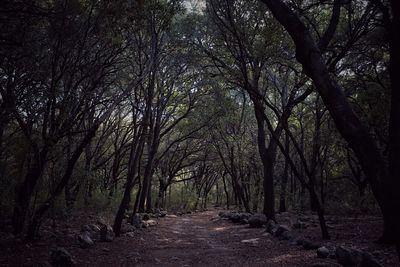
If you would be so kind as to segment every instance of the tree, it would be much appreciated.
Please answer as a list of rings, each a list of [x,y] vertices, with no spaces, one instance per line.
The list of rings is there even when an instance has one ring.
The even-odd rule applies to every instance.
[[[356,155],[371,186],[375,196],[381,208],[384,219],[385,228],[383,238],[387,240],[389,236],[396,237],[395,240],[399,240],[399,231],[395,225],[399,222],[399,215],[396,215],[394,211],[399,209],[400,202],[393,192],[399,188],[397,178],[393,177],[386,167],[383,159],[379,152],[375,142],[351,107],[343,92],[343,90],[339,83],[331,76],[322,56],[321,51],[308,30],[304,24],[292,10],[282,1],[278,1],[262,0],[268,7],[274,16],[282,25],[290,35],[296,46],[296,58],[303,66],[306,72],[312,79],[323,101],[331,115],[339,132],[348,143]],[[396,57],[399,53],[392,50],[391,69],[399,62]],[[391,151],[392,155],[389,166],[393,161],[398,159],[392,156],[399,150],[395,146]],[[396,120],[397,114],[391,120],[391,133],[396,132],[397,126],[392,126],[392,123]],[[391,38],[392,45],[399,39],[392,34]],[[396,2],[393,9],[394,15],[398,9],[398,7]],[[395,14],[394,18],[394,24],[399,22]],[[394,175],[396,167],[392,167],[391,171]],[[395,141],[391,141],[393,145],[398,143]],[[390,138],[394,138],[392,134]]]

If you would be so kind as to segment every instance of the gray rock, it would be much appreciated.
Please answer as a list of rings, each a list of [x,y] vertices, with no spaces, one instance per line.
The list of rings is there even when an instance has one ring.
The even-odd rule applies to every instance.
[[[88,226],[91,232],[99,232],[100,231],[100,227],[98,225],[94,224],[89,224]]]
[[[318,248],[316,252],[317,252],[317,257],[320,258],[327,258],[329,256],[330,252],[326,247],[322,246],[323,247]]]
[[[265,215],[263,214],[255,214],[250,217],[249,216],[248,222],[250,227],[254,228],[258,228],[263,226],[263,225],[267,223],[267,219]]]
[[[125,236],[131,237],[129,238],[134,238],[135,237],[135,233],[133,232],[129,232],[125,234],[127,235]]]
[[[234,223],[239,223],[241,219],[241,217],[239,213],[235,212],[233,213],[232,213],[229,215],[229,219]]]
[[[167,214],[167,212],[165,211],[161,211],[158,213],[159,217],[165,217]]]
[[[282,240],[291,240],[293,239],[293,235],[291,231],[285,231],[278,237]]]
[[[78,238],[81,248],[86,248],[90,247],[94,245],[94,243],[90,236],[90,233],[88,232],[83,232],[82,234],[78,235]]]
[[[239,223],[244,224],[248,224],[248,221],[249,219],[252,215],[253,214],[247,213],[239,213]]]
[[[133,232],[137,229],[132,225],[127,223],[124,223],[121,227],[121,233],[126,233]]]
[[[155,220],[148,220],[147,222],[149,226],[155,226],[159,223]]]
[[[290,231],[289,227],[284,225],[279,225],[276,230],[275,233],[276,236],[278,237],[282,235],[284,233]]]
[[[266,225],[266,230],[267,232],[272,234],[275,233],[276,230],[278,226],[276,224],[273,220],[268,220],[267,224]]]
[[[114,238],[114,234],[113,230],[110,226],[106,225],[103,225],[100,230],[100,241],[105,242],[112,242]]]
[[[355,266],[362,261],[362,253],[359,251],[355,249],[348,248],[341,246],[337,246],[335,252],[336,258],[338,262],[339,263],[345,266]]]
[[[148,228],[148,227],[157,225],[157,221],[153,220],[146,220],[148,221],[143,221],[142,223],[142,227],[144,228]]]
[[[303,240],[302,243],[303,248],[307,250],[317,249],[322,246],[318,243],[308,240]]]
[[[50,261],[52,266],[59,267],[67,267],[72,266],[76,264],[71,255],[66,249],[59,247],[55,248],[53,248],[50,253]]]
[[[86,224],[88,225],[83,225],[81,228],[81,232],[86,234],[93,240],[99,240],[100,238],[100,227],[98,225],[94,224]]]

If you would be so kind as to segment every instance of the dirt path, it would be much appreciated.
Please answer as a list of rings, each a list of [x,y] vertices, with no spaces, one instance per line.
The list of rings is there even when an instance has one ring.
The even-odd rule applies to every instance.
[[[326,267],[338,265],[332,259],[317,259],[315,250],[305,250],[300,246],[292,245],[286,240],[281,240],[266,233],[263,228],[254,229],[244,225],[234,224],[219,217],[217,209],[205,212],[188,214],[182,216],[168,215],[164,218],[158,219],[158,225],[123,235],[110,243],[96,242],[92,248],[81,249],[75,237],[81,225],[89,222],[81,222],[74,226],[68,226],[68,222],[59,222],[57,228],[52,230],[52,234],[33,244],[26,244],[19,242],[0,245],[0,266],[49,266],[49,252],[53,246],[65,247],[70,253],[76,262],[76,266],[244,266],[311,266],[316,263],[324,263]],[[331,247],[336,244],[346,243],[350,245],[355,244],[359,247],[371,252],[377,250],[385,260],[384,266],[397,266],[397,260],[393,248],[376,245],[370,242],[379,235],[379,222],[366,217],[357,224],[352,221],[338,225],[330,231],[335,240],[323,242],[324,246]],[[321,242],[318,225],[312,225],[307,230],[296,233],[305,238]],[[278,221],[285,222],[283,217]]]
[[[159,225],[151,231],[143,235],[140,244],[141,249],[138,250],[138,257],[134,259],[135,266],[304,266],[304,260],[308,258],[311,260],[315,257],[315,252],[306,252],[295,247],[289,248],[287,242],[276,240],[269,236],[262,236],[265,234],[264,229],[252,229],[242,225],[235,225],[220,219],[217,215],[217,211],[209,211],[201,213],[191,214],[178,217],[173,215],[159,220]],[[249,243],[243,242],[243,240],[249,240]],[[129,265],[129,261],[127,261],[125,265]]]

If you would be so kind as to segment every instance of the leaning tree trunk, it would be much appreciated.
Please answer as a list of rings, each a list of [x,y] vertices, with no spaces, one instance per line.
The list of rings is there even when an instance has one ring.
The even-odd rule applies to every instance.
[[[262,0],[268,7],[271,11],[273,15],[285,28],[295,43],[296,49],[296,58],[302,65],[306,73],[313,81],[339,132],[355,153],[371,186],[374,195],[382,211],[386,228],[388,223],[396,221],[396,218],[390,215],[394,213],[395,206],[389,204],[397,202],[388,194],[383,191],[386,186],[382,187],[381,181],[388,181],[388,173],[380,153],[374,140],[353,110],[341,87],[337,82],[330,74],[327,67],[324,62],[322,55],[316,43],[304,24],[292,10],[282,0]]]
[[[124,193],[114,220],[113,229],[116,236],[119,237],[121,232],[121,227],[124,216],[130,202],[131,198],[131,194],[134,184],[134,178],[137,172],[139,163],[143,149],[144,142],[146,129],[145,123],[143,126],[143,130],[142,134],[138,138],[140,139],[136,142],[133,142],[131,149],[130,157],[129,162],[127,179],[125,188]]]

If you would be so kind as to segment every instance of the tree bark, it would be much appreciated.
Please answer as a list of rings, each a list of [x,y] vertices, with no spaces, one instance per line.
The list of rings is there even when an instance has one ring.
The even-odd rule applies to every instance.
[[[286,192],[288,177],[289,164],[287,159],[285,156],[284,170],[282,175],[280,193],[280,199],[279,212],[285,212],[287,211],[286,198]],[[290,154],[289,148],[290,150],[289,143],[289,138],[286,133],[285,138],[285,149],[288,154]]]
[[[143,149],[145,136],[147,126],[145,122],[142,126],[142,134],[137,137],[138,139],[137,141],[132,143],[129,162],[129,166],[126,184],[122,200],[121,201],[117,213],[115,217],[113,226],[113,230],[116,236],[119,237],[121,232],[121,227],[124,216],[130,202],[131,198],[131,194],[134,184],[134,179],[136,174],[138,170],[139,161],[141,160],[141,156]],[[144,120],[147,120],[146,115]]]
[[[264,176],[263,183],[264,199],[263,212],[269,220],[275,220],[275,201],[273,179],[273,168],[275,159],[271,146],[267,150],[266,145],[264,123],[264,119],[263,117],[264,111],[261,104],[257,103],[259,101],[254,99],[253,101],[257,124],[257,136],[258,148],[260,156],[263,166],[263,178]]]
[[[46,159],[48,151],[47,145],[40,152],[36,152],[29,168],[22,183],[17,189],[13,214],[13,234],[17,235],[21,234],[24,230],[26,219],[27,214],[29,209],[30,202],[36,185],[42,174],[46,164]]]

